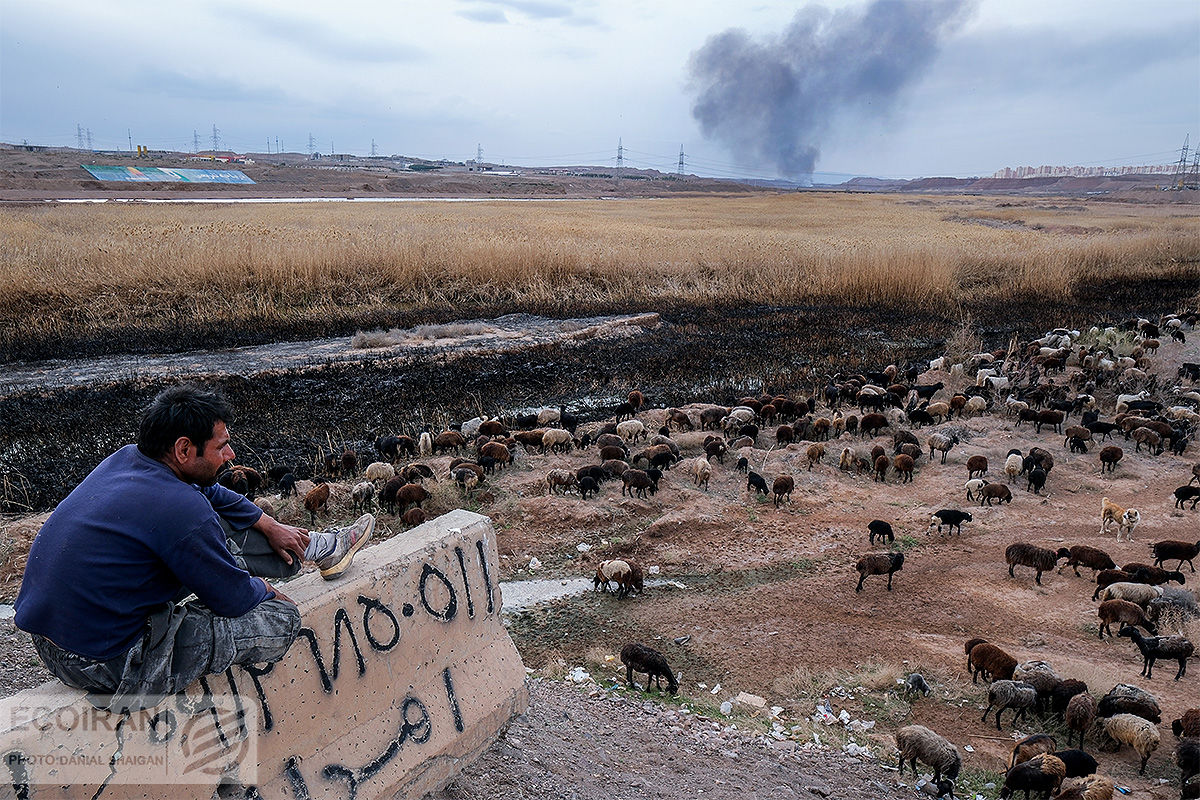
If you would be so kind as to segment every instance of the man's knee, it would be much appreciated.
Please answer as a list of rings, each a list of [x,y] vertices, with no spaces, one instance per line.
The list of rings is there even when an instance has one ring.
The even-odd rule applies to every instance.
[[[233,620],[232,628],[235,650],[234,664],[272,663],[281,659],[286,653],[298,635],[301,625],[300,613],[297,607],[289,602],[277,598],[265,601],[247,614]]]

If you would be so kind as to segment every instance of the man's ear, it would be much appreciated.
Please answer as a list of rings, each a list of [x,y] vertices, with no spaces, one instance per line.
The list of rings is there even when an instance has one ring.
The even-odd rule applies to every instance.
[[[180,436],[175,442],[172,449],[174,455],[179,462],[187,462],[191,456],[195,454],[195,446],[188,436]]]

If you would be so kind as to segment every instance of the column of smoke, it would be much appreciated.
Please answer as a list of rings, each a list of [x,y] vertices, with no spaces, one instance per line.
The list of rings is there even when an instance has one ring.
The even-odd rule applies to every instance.
[[[820,146],[835,120],[856,120],[867,124],[883,120],[905,88],[914,83],[935,57],[940,42],[969,17],[974,8],[973,0],[875,0],[869,4],[832,12],[820,5],[804,6],[782,34],[755,39],[742,29],[731,29],[712,37],[691,56],[689,67],[692,88],[698,96],[692,111],[704,135],[727,145],[739,162],[749,166],[772,166],[785,176],[809,181],[820,153]]]

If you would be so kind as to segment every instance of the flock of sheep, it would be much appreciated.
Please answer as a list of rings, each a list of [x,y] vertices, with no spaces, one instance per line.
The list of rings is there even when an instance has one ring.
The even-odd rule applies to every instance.
[[[547,408],[502,419],[476,418],[439,433],[385,434],[374,439],[374,460],[359,475],[360,454],[352,449],[325,459],[326,475],[305,493],[304,504],[313,521],[328,508],[330,482],[352,476],[351,498],[360,507],[379,501],[408,526],[424,520],[425,481],[445,475],[464,493],[477,492],[499,470],[542,456],[594,453],[594,462],[571,470],[561,463],[548,469],[542,485],[546,494],[575,493],[584,501],[619,483],[621,496],[645,498],[655,494],[668,473],[681,474],[698,489],[707,490],[716,465],[730,458],[746,478],[747,495],[769,496],[776,508],[788,504],[797,482],[790,470],[766,478],[751,467],[763,444],[783,448],[805,442],[803,463],[811,470],[836,448],[838,470],[883,480],[911,481],[920,464],[946,464],[948,454],[968,441],[968,432],[953,420],[1002,413],[1017,427],[1027,424],[1059,434],[1070,453],[1086,453],[1098,445],[1097,462],[1103,472],[1118,470],[1126,454],[1118,441],[1134,442],[1134,453],[1184,455],[1200,426],[1200,365],[1184,363],[1174,383],[1160,381],[1154,364],[1161,334],[1181,341],[1196,322],[1195,315],[1138,321],[1085,333],[1060,329],[1000,351],[975,354],[961,364],[931,363],[963,390],[951,391],[944,382],[919,384],[923,366],[829,377],[809,396],[764,395],[739,399],[736,404],[667,409],[661,428],[648,427],[648,401],[640,391],[630,392],[612,421],[584,422],[562,408]],[[1103,550],[1081,544],[1052,551],[1027,542],[1014,542],[1005,553],[1010,576],[1018,566],[1035,570],[1035,582],[1065,559],[1064,567],[1095,569],[1101,638],[1113,625],[1143,653],[1146,678],[1159,658],[1178,661],[1177,680],[1184,677],[1193,646],[1183,636],[1157,636],[1156,622],[1163,613],[1195,613],[1195,598],[1162,584],[1185,581],[1180,568],[1200,554],[1200,542],[1167,540],[1155,544],[1155,563],[1118,566]],[[972,676],[991,680],[989,711],[995,707],[997,728],[1003,711],[1061,713],[1081,740],[1088,730],[1072,727],[1072,705],[1098,704],[1079,681],[1061,678],[1044,662],[1017,662],[991,643],[973,639],[966,648]],[[1112,781],[1094,776],[1095,762],[1080,750],[1056,751],[1053,747],[1021,759],[1016,752],[1001,797],[1020,789],[1095,800],[1112,796]],[[966,499],[981,505],[1012,502],[1014,483],[1037,495],[1045,489],[1056,463],[1050,448],[1008,452],[998,481],[981,453],[966,458]],[[931,766],[939,789],[951,790],[961,764],[955,747],[929,729],[914,725],[896,733],[901,760]],[[1108,743],[1133,745],[1145,762],[1158,744],[1156,723],[1127,703],[1099,701],[1113,713],[1093,712],[1089,721]],[[1200,709],[1183,714],[1177,758],[1182,774],[1182,798],[1200,796],[1195,774]],[[887,575],[887,590],[904,564],[904,552],[867,552],[856,562],[859,592],[870,575]],[[677,685],[660,652],[632,644],[621,653],[631,682],[634,669]],[[1142,514],[1103,498],[1099,531],[1131,540]],[[969,511],[948,507],[931,514],[929,530],[959,532],[974,519]],[[616,573],[597,572],[597,586],[616,580],[622,596],[634,588],[629,575],[641,567],[624,560]],[[1176,507],[1200,502],[1199,463],[1175,493]],[[280,464],[257,483],[275,482],[284,494],[297,485],[297,468]],[[675,435],[692,430],[706,431],[699,454],[686,458]],[[876,519],[868,526],[870,543],[896,543],[891,522]],[[240,489],[254,471],[240,466],[222,479]],[[453,453],[448,469],[435,471],[423,460]],[[891,432],[891,448],[855,440]],[[1115,397],[1111,419],[1102,415],[1109,396]],[[1177,569],[1169,572],[1163,564],[1178,560]]]

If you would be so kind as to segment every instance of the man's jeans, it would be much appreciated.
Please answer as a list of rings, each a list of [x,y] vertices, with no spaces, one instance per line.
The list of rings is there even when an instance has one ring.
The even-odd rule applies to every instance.
[[[154,706],[165,696],[181,691],[202,675],[222,673],[233,664],[273,663],[284,656],[300,630],[300,614],[294,604],[278,599],[267,600],[240,617],[220,617],[194,598],[190,602],[166,604],[148,618],[144,635],[125,653],[107,661],[92,660],[63,649],[44,637],[32,635],[34,645],[47,668],[67,685],[91,692],[93,703],[116,711]],[[237,562],[256,576],[263,567],[268,574],[260,576],[271,578],[294,574],[300,567],[300,560],[294,556],[290,566],[271,550],[264,537],[256,531],[231,533],[229,544]],[[243,555],[243,546],[251,550]]]

